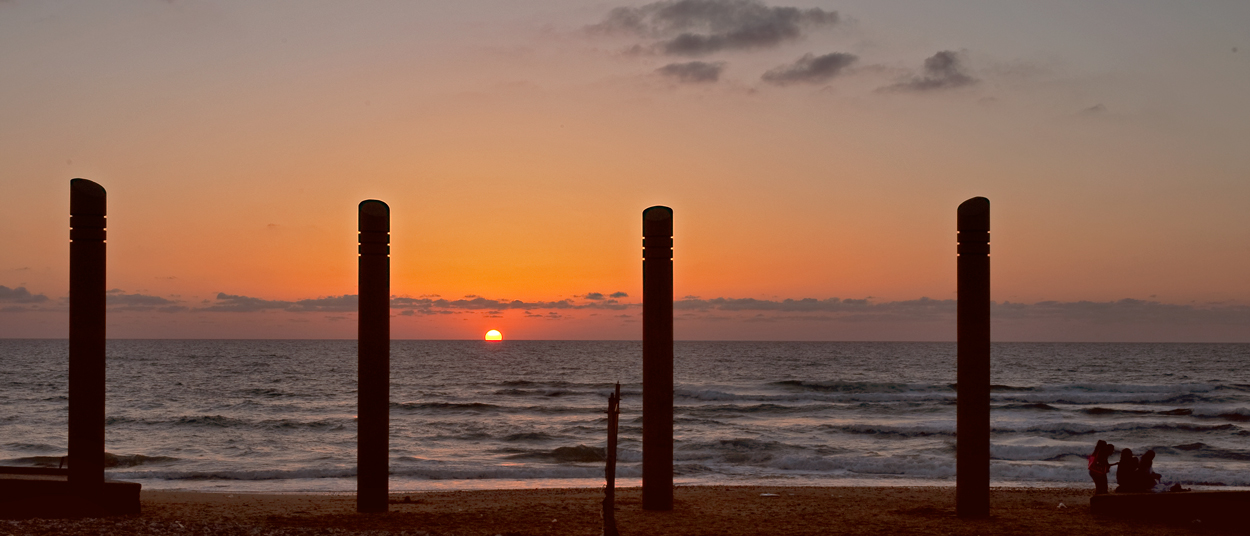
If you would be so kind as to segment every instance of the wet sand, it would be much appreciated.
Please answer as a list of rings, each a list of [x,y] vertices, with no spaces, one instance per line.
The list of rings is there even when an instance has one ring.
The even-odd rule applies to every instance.
[[[673,512],[641,511],[640,488],[618,488],[616,516],[620,535],[682,535],[951,534],[962,535],[1009,534],[1113,535],[1235,534],[1237,530],[1194,521],[1165,524],[1092,517],[1088,502],[1093,489],[994,489],[991,496],[991,518],[964,521],[954,516],[954,488],[946,487],[831,488],[827,487],[698,486],[676,488]],[[141,515],[97,519],[0,521],[0,534],[118,534],[167,535],[185,534],[248,535],[365,534],[510,535],[568,535],[591,536],[601,534],[601,488],[393,493],[389,514],[356,514],[354,495],[262,494],[143,491]]]

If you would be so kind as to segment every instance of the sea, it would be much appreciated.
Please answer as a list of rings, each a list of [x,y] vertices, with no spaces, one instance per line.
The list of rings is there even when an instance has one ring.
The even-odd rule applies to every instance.
[[[675,480],[680,485],[735,485],[952,486],[956,475],[956,345],[944,342],[676,342],[675,347]],[[107,345],[106,478],[139,482],[147,489],[243,492],[352,492],[355,488],[356,343],[349,340],[109,340]],[[603,486],[608,396],[619,381],[623,395],[617,475],[619,486],[639,485],[641,473],[641,343],[637,341],[396,341],[391,343],[390,487],[397,491]],[[1250,489],[1250,344],[995,343],[992,347],[991,476],[993,486],[1092,487],[1085,459],[1100,438],[1139,454],[1153,448],[1163,480],[1201,489]],[[67,340],[0,340],[0,465],[58,467],[67,451]]]

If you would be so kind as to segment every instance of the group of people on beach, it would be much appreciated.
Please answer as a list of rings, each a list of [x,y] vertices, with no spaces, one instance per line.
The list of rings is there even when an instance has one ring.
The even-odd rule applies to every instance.
[[[1116,474],[1117,492],[1149,492],[1160,482],[1161,475],[1153,471],[1154,450],[1148,450],[1138,459],[1129,448],[1121,450],[1119,460],[1115,463],[1110,463],[1109,459],[1115,452],[1115,446],[1099,439],[1093,452],[1088,458],[1089,473],[1096,486],[1096,494],[1108,494],[1108,476],[1112,466],[1117,466]]]

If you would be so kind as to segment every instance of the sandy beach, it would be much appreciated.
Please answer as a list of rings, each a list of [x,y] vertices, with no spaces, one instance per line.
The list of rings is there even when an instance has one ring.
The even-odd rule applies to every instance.
[[[843,534],[1037,534],[1094,535],[1234,534],[1238,532],[1194,521],[1178,525],[1096,518],[1089,513],[1090,489],[995,489],[992,494],[992,518],[966,521],[954,517],[954,489],[949,487],[838,488],[810,487],[705,486],[677,488],[673,512],[642,512],[639,488],[619,488],[616,513],[620,534],[711,535],[783,534],[788,535]],[[100,519],[0,521],[0,535],[136,534],[141,535],[210,534],[221,535],[376,534],[449,535],[600,535],[602,489],[578,489],[423,492],[393,494],[389,514],[355,514],[355,495],[259,494],[148,491],[142,492],[142,515]]]

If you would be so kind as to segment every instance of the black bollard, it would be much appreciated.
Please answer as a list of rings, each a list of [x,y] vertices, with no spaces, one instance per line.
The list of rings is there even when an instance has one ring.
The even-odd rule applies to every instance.
[[[389,258],[389,208],[383,201],[367,200],[359,203],[358,360],[358,429],[357,512],[384,512],[388,511],[389,407],[389,323],[390,319]]]
[[[97,183],[84,179],[77,178],[70,181],[70,245],[69,402],[68,429],[69,484],[74,493],[95,498],[103,493],[105,452],[105,371],[106,305],[106,190]]]
[[[990,460],[990,261],[989,252],[990,208],[988,198],[976,197],[963,202],[958,209],[957,312],[957,469],[956,512],[958,516],[968,518],[987,517],[989,512]]]
[[[673,502],[673,234],[673,212],[669,207],[655,206],[643,211],[643,236],[643,444],[642,506],[644,510],[671,510]]]

